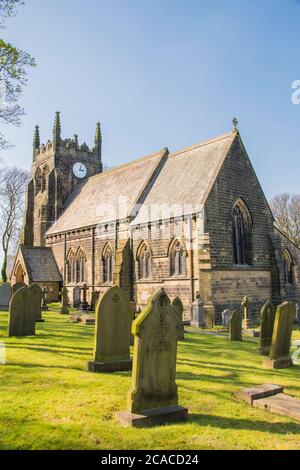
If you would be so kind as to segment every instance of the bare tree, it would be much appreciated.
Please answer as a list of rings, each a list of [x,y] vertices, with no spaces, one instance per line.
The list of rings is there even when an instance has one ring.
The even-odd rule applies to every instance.
[[[271,208],[278,227],[286,236],[300,248],[300,194],[292,195],[286,193],[275,196],[271,202]]]
[[[35,60],[27,53],[0,39],[0,123],[11,124],[18,126],[22,123],[20,118],[24,115],[24,109],[17,103],[23,88],[27,82],[27,68],[35,65]],[[0,29],[4,28],[4,23],[7,17],[10,17],[16,14],[16,7],[24,3],[22,0],[0,0]],[[1,131],[0,134],[0,149],[7,148],[8,143]]]
[[[6,272],[7,264],[7,256],[19,241],[21,226],[22,226],[24,209],[24,196],[29,176],[28,172],[25,171],[16,167],[2,169],[0,176],[0,233],[4,259],[1,270],[1,276],[3,281],[7,281],[7,276]]]

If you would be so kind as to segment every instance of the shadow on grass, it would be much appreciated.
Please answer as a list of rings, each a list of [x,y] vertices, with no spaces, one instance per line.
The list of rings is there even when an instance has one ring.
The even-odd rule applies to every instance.
[[[261,432],[261,431],[278,434],[300,434],[300,424],[294,423],[283,423],[281,422],[273,423],[265,421],[252,421],[244,419],[223,417],[219,416],[209,415],[189,414],[189,421],[202,426],[209,426],[222,429],[246,430],[251,431],[256,431]],[[273,417],[276,415],[272,415]]]

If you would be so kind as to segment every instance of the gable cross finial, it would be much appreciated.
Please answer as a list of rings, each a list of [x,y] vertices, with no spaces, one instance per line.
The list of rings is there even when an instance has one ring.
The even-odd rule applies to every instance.
[[[238,125],[238,121],[237,118],[234,117],[232,121],[234,127],[234,131],[238,130],[238,126],[237,128]]]

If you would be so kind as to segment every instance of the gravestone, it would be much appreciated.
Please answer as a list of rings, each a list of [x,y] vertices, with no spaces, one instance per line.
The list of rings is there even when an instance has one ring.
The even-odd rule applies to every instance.
[[[91,303],[89,308],[87,309],[90,311],[95,311],[96,305],[98,300],[100,296],[100,292],[98,291],[94,291],[92,294],[91,299]]]
[[[296,323],[299,324],[300,324],[300,308],[298,303],[296,303],[296,308],[295,315]]]
[[[132,381],[128,395],[127,410],[116,413],[116,417],[122,425],[144,427],[172,421],[186,420],[189,410],[178,405],[178,395],[176,381],[176,362],[178,337],[181,326],[176,313],[164,289],[161,289],[149,298],[147,307],[136,319],[133,324],[132,331],[135,337],[134,346]]]
[[[275,307],[272,302],[268,301],[263,306],[260,312],[261,333],[260,334],[260,343],[259,352],[264,355],[269,355],[271,345],[274,326],[275,316]]]
[[[0,285],[0,311],[7,311],[9,308],[9,304],[11,299],[12,291],[10,283],[5,282]]]
[[[240,312],[236,310],[234,310],[231,315],[231,317],[229,323],[229,336],[231,341],[242,341],[242,316]]]
[[[192,304],[192,309],[191,326],[194,327],[201,328],[205,327],[205,318],[204,303],[200,299],[196,299]]]
[[[184,308],[181,300],[178,296],[173,300],[172,305],[179,321],[181,326],[179,333],[178,339],[180,340],[184,340],[184,331],[183,318],[183,314]]]
[[[35,335],[36,313],[34,309],[34,296],[30,288],[24,287],[17,290],[17,291],[12,297],[9,308],[9,313],[8,334],[11,338],[11,336],[16,336],[18,337]]]
[[[276,312],[273,332],[271,346],[269,356],[264,358],[263,366],[266,368],[287,368],[292,366],[293,364],[292,360],[289,355],[290,349],[293,325],[295,317],[295,305],[290,302],[285,302],[277,307]]]
[[[73,290],[73,298],[72,307],[74,308],[78,308],[80,304],[81,296],[81,288],[79,286],[75,286]]]
[[[250,327],[250,305],[249,298],[246,296],[245,296],[242,303],[241,304],[243,308],[244,315],[243,316],[242,324],[242,328],[246,330]]]
[[[88,370],[91,372],[107,372],[125,370],[130,370],[132,366],[132,362],[130,358],[130,336],[132,321],[132,313],[127,296],[121,288],[114,286],[107,291],[101,298],[96,307],[96,316],[95,339],[94,356],[93,361],[88,362]]]
[[[60,313],[63,314],[69,314],[69,304],[68,289],[65,287],[63,287],[61,293],[61,302]]]
[[[21,281],[17,283],[12,286],[12,290],[13,292],[12,291],[13,294],[17,292],[20,288],[25,287],[29,287],[23,282]]]
[[[42,290],[42,307],[41,305],[42,311],[47,311],[48,309],[47,301],[47,297],[48,291],[46,287],[44,286]]]
[[[36,322],[44,322],[43,318],[42,317],[41,307],[42,299],[42,291],[41,287],[37,284],[36,283],[32,283],[29,287],[33,297],[33,307],[35,314]]]
[[[232,312],[229,310],[227,309],[222,312],[222,326],[225,328],[229,328],[229,324],[231,317]]]
[[[86,284],[84,284],[81,289],[82,293],[82,300],[79,306],[79,310],[86,311],[88,310],[89,306],[88,302],[87,301],[87,291],[89,290]]]
[[[215,324],[215,307],[213,303],[211,302],[206,302],[204,305],[205,324],[206,327],[209,328],[214,328]]]

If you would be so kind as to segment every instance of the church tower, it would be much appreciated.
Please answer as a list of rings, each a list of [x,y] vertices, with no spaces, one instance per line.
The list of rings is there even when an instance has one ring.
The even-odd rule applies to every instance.
[[[102,137],[100,123],[96,123],[95,146],[91,149],[84,143],[79,146],[77,134],[71,139],[62,140],[61,135],[60,113],[56,112],[53,129],[53,139],[45,144],[40,144],[39,126],[35,127],[33,142],[33,158],[31,174],[31,178],[27,188],[25,217],[21,244],[27,247],[45,246],[45,234],[48,229],[58,218],[62,212],[66,201],[77,185],[83,182],[89,177],[102,172]]]

